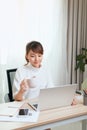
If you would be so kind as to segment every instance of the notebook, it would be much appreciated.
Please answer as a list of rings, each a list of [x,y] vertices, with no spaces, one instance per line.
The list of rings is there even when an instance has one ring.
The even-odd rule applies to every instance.
[[[71,84],[67,85],[64,85],[60,87],[51,88],[43,89],[40,90],[39,101],[39,109],[42,110],[52,109],[55,108],[67,106],[71,105],[72,102],[75,94],[76,89],[78,86],[78,84]]]

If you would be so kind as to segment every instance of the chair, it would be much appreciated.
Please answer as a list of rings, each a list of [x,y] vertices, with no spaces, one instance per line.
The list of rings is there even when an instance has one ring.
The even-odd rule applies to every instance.
[[[9,102],[14,101],[13,97],[12,88],[14,78],[15,74],[15,73],[17,69],[16,68],[14,69],[10,69],[6,70],[7,77],[8,85],[8,89],[9,93],[5,95],[5,102],[11,101]]]

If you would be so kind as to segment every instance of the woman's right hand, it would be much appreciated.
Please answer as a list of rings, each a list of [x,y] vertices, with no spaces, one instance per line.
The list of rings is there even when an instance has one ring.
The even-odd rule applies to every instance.
[[[20,92],[22,93],[26,92],[29,88],[29,82],[28,84],[27,79],[25,79],[21,81],[20,86]]]
[[[28,84],[27,79],[25,79],[21,81],[20,85],[20,89],[16,95],[14,97],[15,100],[17,101],[21,101],[25,98],[23,98],[24,92],[28,91],[29,89],[29,82]]]

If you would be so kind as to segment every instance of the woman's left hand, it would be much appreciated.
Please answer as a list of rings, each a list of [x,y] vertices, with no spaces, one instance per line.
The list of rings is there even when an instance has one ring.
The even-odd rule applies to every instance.
[[[74,98],[71,105],[77,105],[78,103],[77,99],[75,98]]]

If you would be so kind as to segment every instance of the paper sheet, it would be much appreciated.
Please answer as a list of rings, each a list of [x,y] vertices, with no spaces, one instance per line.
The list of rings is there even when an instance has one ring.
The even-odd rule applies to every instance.
[[[12,102],[0,104],[0,116],[14,116],[22,105],[25,103],[23,102],[19,102],[15,101],[13,102]]]
[[[0,121],[3,121],[10,122],[8,121],[15,122],[13,121],[18,122],[37,122],[39,115],[40,112],[38,111],[30,111],[30,114],[26,116],[24,115],[25,116],[20,116],[16,115],[12,117],[6,116],[0,116]]]

